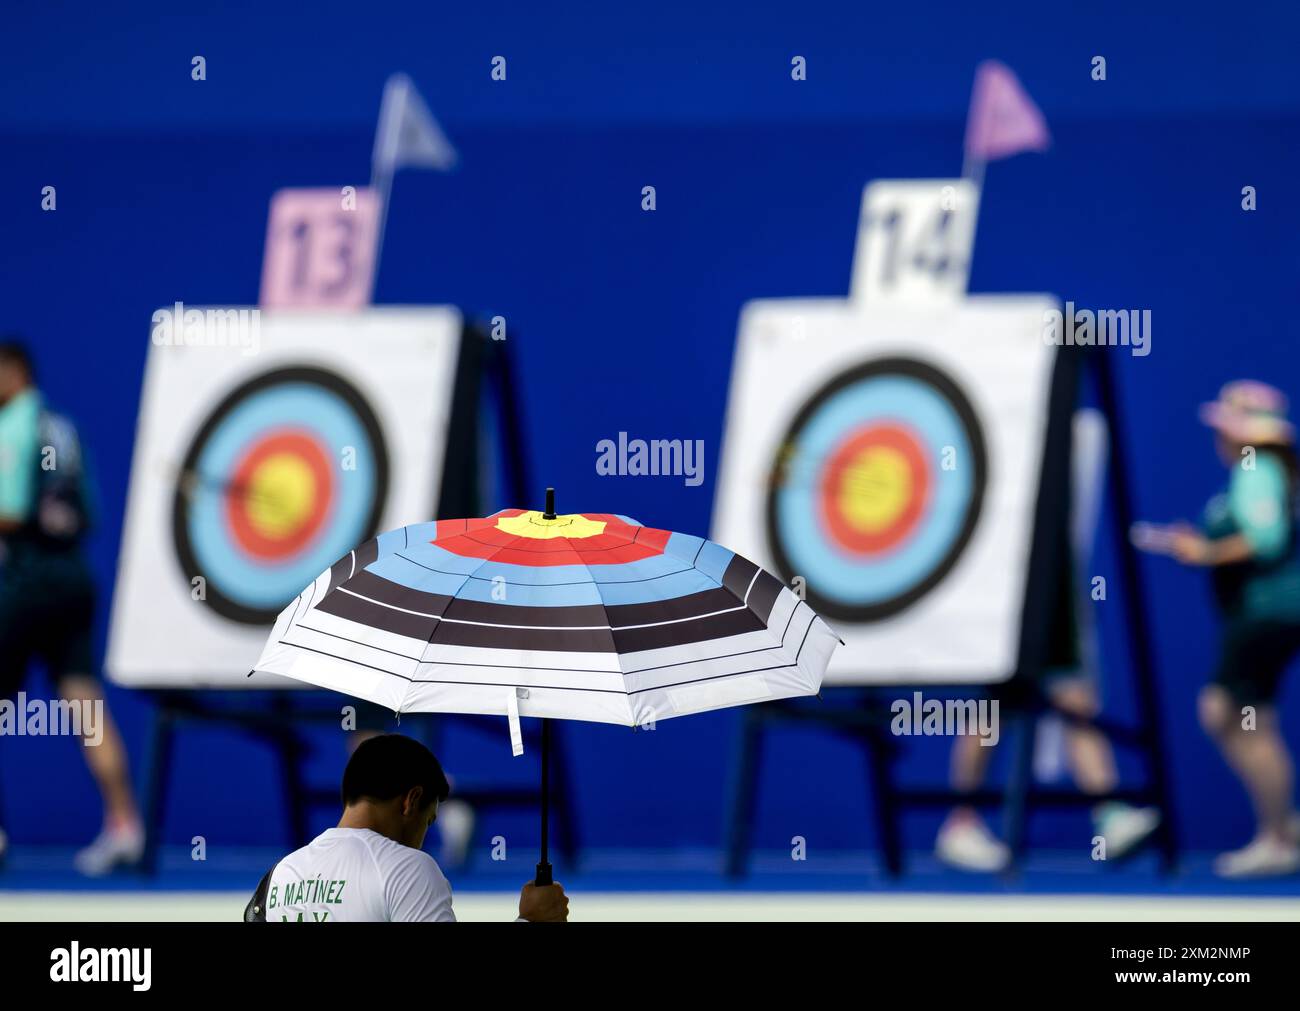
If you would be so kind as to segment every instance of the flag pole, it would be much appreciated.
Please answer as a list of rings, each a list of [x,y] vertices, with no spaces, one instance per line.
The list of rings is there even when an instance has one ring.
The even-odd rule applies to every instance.
[[[384,244],[391,192],[393,174],[391,169],[381,171],[377,166],[372,168],[371,187],[378,195],[379,203],[379,212],[374,263],[372,273],[372,290],[377,283]]]
[[[393,178],[399,167],[436,168],[445,171],[455,166],[457,155],[408,76],[398,72],[390,76],[385,83],[372,155],[371,187],[380,202],[373,273],[377,280],[390,209]]]
[[[976,204],[974,218],[971,227],[971,248],[973,249],[977,233],[979,216],[982,206],[982,191],[987,163],[986,159],[972,155],[968,148],[964,154],[962,173],[962,178],[971,182],[975,189],[974,197]]]
[[[987,161],[985,159],[972,156],[968,150],[964,155],[962,171],[962,178],[969,180],[974,184],[977,190],[982,192]]]
[[[372,157],[371,189],[377,193],[379,201],[379,214],[373,270],[372,291],[377,282],[384,244],[394,170],[394,159],[390,150],[380,150],[393,146],[397,139],[396,132],[391,126],[395,115],[400,116],[400,111],[394,109],[394,103],[398,100],[397,89],[401,86],[398,78],[396,74],[387,80],[384,88]]]

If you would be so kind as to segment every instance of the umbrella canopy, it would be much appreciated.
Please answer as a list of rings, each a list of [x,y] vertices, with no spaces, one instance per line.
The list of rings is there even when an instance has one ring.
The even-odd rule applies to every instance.
[[[508,509],[487,518],[430,522],[397,529],[366,542],[330,567],[282,611],[254,671],[283,675],[369,700],[397,712],[447,712],[562,718],[633,726],[727,706],[816,694],[838,637],[810,607],[775,577],[726,548],[699,537],[645,527],[624,516],[605,514],[554,515],[548,502],[548,512]]]

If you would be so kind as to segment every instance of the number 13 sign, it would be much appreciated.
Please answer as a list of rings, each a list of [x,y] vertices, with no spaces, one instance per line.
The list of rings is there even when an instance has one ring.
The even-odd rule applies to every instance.
[[[259,304],[266,307],[296,307],[358,309],[370,302],[375,267],[380,199],[371,188],[284,189],[277,192],[271,202]]]

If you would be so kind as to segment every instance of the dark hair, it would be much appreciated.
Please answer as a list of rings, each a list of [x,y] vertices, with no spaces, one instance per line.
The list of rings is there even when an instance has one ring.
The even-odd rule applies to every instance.
[[[416,786],[422,787],[425,808],[435,799],[445,800],[449,792],[449,784],[437,759],[429,749],[414,739],[398,734],[385,734],[367,739],[357,747],[345,769],[342,782],[342,801],[345,807],[363,798],[384,801],[403,796]]]
[[[0,363],[16,365],[23,369],[29,379],[34,378],[35,373],[33,361],[29,350],[24,342],[17,337],[7,336],[0,339]]]

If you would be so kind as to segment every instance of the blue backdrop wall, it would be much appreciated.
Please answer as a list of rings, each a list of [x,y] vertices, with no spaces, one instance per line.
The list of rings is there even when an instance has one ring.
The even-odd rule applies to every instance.
[[[226,4],[221,15],[180,14],[147,1],[124,13],[59,3],[11,12],[0,48],[0,327],[30,337],[49,398],[79,419],[96,456],[106,515],[91,550],[106,602],[113,582],[150,314],[158,304],[255,302],[269,196],[280,186],[364,184],[381,81],[393,69],[411,72],[463,154],[457,173],[399,175],[376,301],[453,304],[510,321],[533,473],[562,489],[562,505],[631,514],[652,525],[707,533],[738,308],[751,297],[845,293],[862,183],[875,177],[956,175],[971,75],[977,60],[995,55],[1016,68],[1053,128],[1053,150],[989,167],[971,282],[972,291],[1049,291],[1087,306],[1152,309],[1154,352],[1145,359],[1116,352],[1139,512],[1155,519],[1194,515],[1223,478],[1193,409],[1227,378],[1258,375],[1300,397],[1291,300],[1300,263],[1293,184],[1300,171],[1300,79],[1290,50],[1300,20],[1272,9],[1234,8],[1231,21],[1180,4],[1176,18],[1093,4],[1086,14],[1012,4],[995,15],[968,5],[863,6],[748,4],[733,9],[516,11],[501,7],[315,5],[310,15]],[[595,845],[716,845],[736,714],[726,712],[661,724],[654,734],[570,724],[583,835]],[[1211,663],[1216,635],[1206,587],[1197,576],[1155,562],[1145,566],[1181,829],[1190,846],[1239,844],[1250,828],[1246,801],[1195,726],[1194,696]],[[862,758],[850,745],[790,730],[766,754],[757,842],[780,847],[795,833],[832,848],[871,845]],[[211,844],[281,841],[270,753],[229,733],[191,733],[177,753],[168,837],[206,836]],[[20,841],[79,841],[95,831],[94,790],[72,746],[65,740],[0,739],[3,821]],[[705,440],[706,480],[597,477],[594,445],[619,433]],[[500,739],[451,731],[444,758],[455,773],[532,779],[534,768],[510,759]],[[140,757],[152,709],[134,692],[110,691],[134,756]],[[908,748],[908,775],[941,777],[947,745],[931,740]],[[1082,819],[1061,817],[1036,825],[1036,841],[1069,845],[1085,837]],[[1097,604],[1107,645],[1118,644],[1131,601]],[[1128,711],[1127,672],[1113,660],[1106,675],[1118,713]],[[321,779],[337,776],[342,745],[320,737]],[[1300,739],[1294,685],[1287,694],[1290,738]],[[807,57],[808,81],[790,81],[789,59]],[[489,60],[506,55],[508,80],[491,82]],[[208,81],[190,80],[190,58],[207,57]],[[1090,80],[1091,57],[1107,56],[1108,80]],[[658,211],[639,209],[643,185],[657,187]],[[58,211],[40,210],[44,185],[57,186]],[[1244,185],[1257,187],[1259,210],[1242,211]],[[919,817],[908,831],[920,843],[935,824]],[[1112,572],[1112,552],[1102,550],[1095,571]]]

